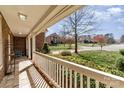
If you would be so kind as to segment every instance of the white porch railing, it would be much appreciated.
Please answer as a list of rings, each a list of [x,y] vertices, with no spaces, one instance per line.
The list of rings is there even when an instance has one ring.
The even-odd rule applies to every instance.
[[[37,52],[34,52],[33,55],[33,59],[35,64],[55,85],[55,86],[65,88],[82,88],[84,87],[89,88],[93,87],[97,88],[102,87],[110,88],[111,87],[120,88],[124,87],[124,78],[110,74],[100,71],[87,67],[73,63],[73,62],[66,61],[55,57],[52,57],[48,55]]]

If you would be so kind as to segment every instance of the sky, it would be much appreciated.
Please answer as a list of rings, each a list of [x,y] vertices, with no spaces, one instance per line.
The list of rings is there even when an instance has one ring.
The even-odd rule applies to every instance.
[[[94,6],[89,6],[87,7],[92,7],[94,9],[96,18],[97,18],[96,21],[96,23],[100,24],[99,25],[99,29],[101,30],[95,31],[92,33],[90,34],[100,34],[113,33],[114,38],[116,39],[120,39],[121,35],[123,35],[124,33],[124,5],[119,6],[117,5],[112,6],[102,5],[98,5]],[[50,35],[51,34],[57,32],[55,33],[59,33],[59,31],[63,31],[61,29],[61,25],[64,21],[62,20],[60,21],[49,28],[48,29],[48,33],[47,31],[46,36]]]

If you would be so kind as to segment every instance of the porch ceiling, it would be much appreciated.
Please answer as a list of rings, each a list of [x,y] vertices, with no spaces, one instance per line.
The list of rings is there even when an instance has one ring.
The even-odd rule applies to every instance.
[[[28,34],[32,32],[36,32],[42,28],[39,27],[45,26],[47,27],[51,25],[57,21],[61,19],[65,16],[66,16],[71,13],[76,9],[80,7],[81,6],[71,6],[63,5],[59,6],[55,5],[29,5],[31,6],[27,5],[18,5],[14,6],[16,5],[11,6],[5,5],[7,6],[0,6],[0,11],[3,15],[12,32],[14,35],[15,36],[24,37],[28,35]],[[27,20],[25,21],[20,20],[19,15],[17,14],[21,13],[27,16]],[[61,17],[57,17],[61,15],[62,15]],[[64,12],[67,11],[66,13]],[[64,15],[62,14],[65,13]],[[53,21],[54,20],[56,21]]]

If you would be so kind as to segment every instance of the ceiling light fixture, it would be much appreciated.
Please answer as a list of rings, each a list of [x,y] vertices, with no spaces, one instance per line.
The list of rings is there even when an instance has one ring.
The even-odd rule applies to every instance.
[[[20,19],[20,20],[25,21],[27,20],[27,15],[20,13],[18,13],[18,15]]]
[[[20,35],[23,33],[19,32]]]

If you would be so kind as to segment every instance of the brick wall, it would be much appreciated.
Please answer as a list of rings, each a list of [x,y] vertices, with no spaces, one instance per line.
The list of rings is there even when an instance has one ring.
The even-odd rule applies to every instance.
[[[45,35],[43,32],[37,35],[35,41],[36,39],[36,49],[41,49],[43,47]]]
[[[19,52],[20,51],[22,56],[26,56],[26,38],[24,37],[14,37],[14,46],[15,52]]]

